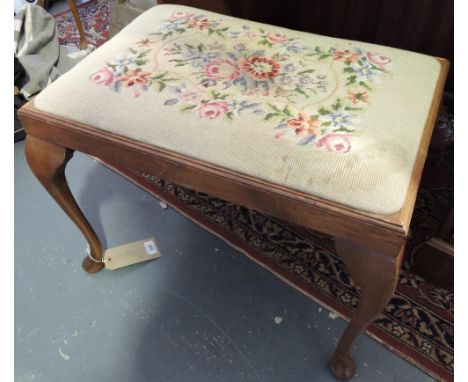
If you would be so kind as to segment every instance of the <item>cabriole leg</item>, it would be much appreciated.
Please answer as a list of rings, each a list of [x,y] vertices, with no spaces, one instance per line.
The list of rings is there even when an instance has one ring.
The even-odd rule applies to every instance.
[[[90,247],[90,254],[94,261],[88,257],[84,259],[82,265],[85,271],[92,273],[99,272],[104,266],[102,259],[102,249],[100,241],[72,195],[67,183],[65,175],[65,168],[68,161],[73,157],[73,150],[50,143],[32,136],[28,135],[25,144],[25,155],[30,168],[34,174],[48,192],[83,233]]]
[[[382,254],[378,252],[341,239],[336,239],[336,251],[348,268],[354,281],[361,289],[360,302],[338,344],[330,366],[333,375],[340,380],[350,380],[354,375],[357,368],[350,354],[351,348],[356,339],[385,307],[393,295],[397,283],[400,265],[404,250],[404,243],[396,256]]]

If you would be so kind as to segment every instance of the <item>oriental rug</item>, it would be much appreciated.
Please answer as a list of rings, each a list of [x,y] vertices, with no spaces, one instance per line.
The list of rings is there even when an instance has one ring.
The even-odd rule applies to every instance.
[[[79,15],[82,22],[88,44],[97,48],[109,39],[110,8],[108,0],[92,0],[77,6]],[[79,45],[80,37],[72,12],[70,10],[54,15],[57,23],[59,38],[59,43],[64,45],[69,44]]]

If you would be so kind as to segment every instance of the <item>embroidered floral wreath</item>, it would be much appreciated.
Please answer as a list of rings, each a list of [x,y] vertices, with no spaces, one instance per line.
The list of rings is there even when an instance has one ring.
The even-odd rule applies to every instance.
[[[194,112],[198,117],[211,119],[224,118],[228,119],[241,118],[244,113],[250,113],[265,121],[273,122],[275,129],[274,138],[279,139],[286,137],[298,144],[334,152],[347,153],[351,151],[354,126],[358,120],[358,115],[370,102],[370,92],[380,76],[388,73],[390,58],[354,47],[347,49],[303,46],[297,38],[290,38],[283,34],[270,32],[245,25],[236,30],[224,25],[222,20],[211,20],[203,15],[195,15],[184,12],[174,12],[156,31],[145,36],[128,48],[128,54],[119,57],[91,75],[90,79],[97,84],[107,86],[117,93],[123,88],[131,90],[136,98],[149,90],[164,92],[168,97],[163,105],[178,106],[181,112]],[[189,78],[167,67],[148,71],[149,56],[155,53],[155,45],[163,43],[156,51],[163,54],[174,68],[183,67],[190,70]],[[346,89],[345,95],[336,96],[337,79],[320,70],[320,64],[328,64],[328,74],[339,72]],[[193,31],[205,37],[198,45],[183,42],[184,35],[193,35]]]

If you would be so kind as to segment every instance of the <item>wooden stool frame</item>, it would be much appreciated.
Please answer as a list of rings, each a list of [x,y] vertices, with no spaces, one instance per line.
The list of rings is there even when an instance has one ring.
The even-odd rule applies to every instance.
[[[258,211],[336,237],[336,251],[347,266],[355,283],[361,290],[360,303],[338,344],[330,365],[333,375],[342,381],[354,377],[356,366],[350,355],[350,350],[355,340],[381,311],[385,307],[395,290],[408,232],[420,180],[438,110],[449,65],[446,59],[438,59],[441,66],[438,82],[424,129],[403,208],[398,213],[391,215],[381,215],[364,212],[314,196],[263,181],[172,152],[119,136],[82,124],[42,112],[34,107],[32,100],[20,109],[19,116],[27,133],[25,153],[30,168],[45,188],[82,232],[90,246],[92,259],[86,256],[82,264],[85,271],[95,273],[103,268],[101,243],[69,190],[65,176],[65,168],[75,150],[168,180],[182,186],[206,193]]]

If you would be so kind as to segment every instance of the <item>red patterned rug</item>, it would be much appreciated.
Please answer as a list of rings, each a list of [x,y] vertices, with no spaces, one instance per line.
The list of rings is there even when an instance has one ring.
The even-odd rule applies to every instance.
[[[136,172],[113,164],[104,163],[109,167],[174,208],[184,215],[213,233],[297,289],[347,320],[357,306],[359,294],[344,265],[335,253],[332,239],[319,233],[299,228],[257,212],[205,194],[194,191],[146,174]],[[398,283],[396,294],[385,309],[369,328],[367,334],[383,345],[428,373],[438,380],[452,381],[454,362],[453,290],[431,284],[412,272],[411,267],[413,249],[433,234],[453,199],[453,118],[444,118],[439,120],[426,166],[411,227],[412,233]]]
[[[78,10],[85,32],[88,44],[98,47],[108,40],[109,36],[110,8],[107,0],[92,0],[78,6]],[[79,45],[80,37],[76,24],[71,11],[66,11],[53,16],[56,18],[60,44],[74,44]]]

